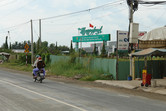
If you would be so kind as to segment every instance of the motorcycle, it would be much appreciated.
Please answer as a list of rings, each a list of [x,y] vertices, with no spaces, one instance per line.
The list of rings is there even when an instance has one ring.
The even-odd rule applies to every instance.
[[[37,77],[34,76],[34,73],[33,76],[34,82],[39,81],[37,82],[43,83],[41,82],[45,79],[44,74],[42,69],[36,72],[37,73]]]

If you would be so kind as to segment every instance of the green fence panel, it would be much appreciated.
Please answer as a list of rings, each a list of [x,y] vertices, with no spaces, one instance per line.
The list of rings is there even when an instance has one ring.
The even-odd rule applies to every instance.
[[[135,63],[135,77],[138,78],[142,78],[142,71],[144,68],[144,63],[145,65],[144,61],[140,61],[136,60]]]
[[[109,66],[109,73],[111,73],[112,74],[114,79],[116,79],[116,59],[109,59],[108,64],[109,64],[108,68]]]
[[[166,61],[164,60],[154,60],[150,61],[147,61],[147,72],[148,74],[152,74],[152,76],[154,79],[158,79],[161,78],[166,77]],[[119,80],[127,80],[127,78],[130,73],[130,62],[128,61],[119,61],[118,74]],[[145,65],[144,61],[140,61],[136,60],[135,63],[135,77],[138,78],[142,78],[142,71],[144,68],[144,63]]]
[[[106,74],[112,74],[115,80],[116,78],[116,59],[110,59],[94,58],[87,58],[77,57],[76,60],[77,63],[80,63],[84,65],[85,66],[87,66],[88,70],[95,70],[100,71]],[[70,56],[60,56],[50,55],[51,64],[53,64],[55,62],[63,61],[68,62],[70,60]]]
[[[127,78],[130,73],[130,62],[128,61],[119,61],[118,70],[118,79],[121,80],[127,80]]]
[[[63,61],[67,61],[71,58],[68,56],[60,56],[50,55],[51,64],[55,63],[56,62]]]

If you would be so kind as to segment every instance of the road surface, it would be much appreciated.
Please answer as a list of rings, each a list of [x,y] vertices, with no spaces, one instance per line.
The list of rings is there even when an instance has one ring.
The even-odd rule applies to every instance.
[[[0,111],[166,111],[166,102],[157,100],[149,99],[144,97],[136,96],[125,94],[118,92],[103,90],[97,88],[81,86],[76,84],[72,84],[63,82],[55,81],[46,79],[41,83],[37,83],[33,82],[32,78],[30,75],[32,74],[27,75],[21,74],[14,72],[7,71],[0,69]]]

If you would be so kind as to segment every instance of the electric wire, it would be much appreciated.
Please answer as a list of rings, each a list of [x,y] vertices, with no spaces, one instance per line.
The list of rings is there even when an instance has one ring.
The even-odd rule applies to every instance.
[[[88,9],[79,11],[66,14],[54,16],[45,18],[41,18],[41,20],[46,20],[56,18],[67,16],[77,14],[79,14],[83,12],[87,12],[88,10],[88,12],[94,10],[105,7],[106,6],[116,5],[120,4],[124,2],[123,0],[118,0],[120,1],[117,1],[109,3],[103,5]],[[16,27],[22,25],[29,23],[30,21],[23,23],[13,26],[7,28],[1,29],[0,30],[1,33],[1,30],[4,30]],[[36,21],[40,19],[35,19],[32,21]]]
[[[105,4],[103,5],[92,8],[87,9],[79,11],[69,13],[55,16],[43,18],[41,18],[41,20],[46,20],[51,19],[58,18],[71,15],[78,14],[85,12],[89,12],[93,10],[94,10],[105,7],[113,5],[120,4],[124,2],[123,0],[121,0],[114,2]],[[38,21],[39,19],[35,19],[32,21]]]
[[[17,0],[14,0],[10,1],[2,5],[0,5],[0,8],[14,3],[18,1]],[[5,1],[4,0],[1,2],[0,0],[1,3]]]
[[[1,29],[0,28],[0,32],[4,31],[3,32],[10,29],[12,30],[9,31],[13,30],[15,29],[14,28],[22,26],[26,24],[30,23],[30,21],[22,23],[20,23],[20,24],[9,27]],[[13,29],[12,29],[12,28],[13,28]]]
[[[4,17],[6,17],[13,14],[18,11],[22,11],[20,10],[26,7],[26,5],[28,5],[33,2],[37,0],[32,0],[22,6],[18,8],[17,9],[10,12],[6,14],[2,17],[1,16],[1,20],[4,19],[6,18]],[[15,0],[15,2],[16,2],[16,1]]]

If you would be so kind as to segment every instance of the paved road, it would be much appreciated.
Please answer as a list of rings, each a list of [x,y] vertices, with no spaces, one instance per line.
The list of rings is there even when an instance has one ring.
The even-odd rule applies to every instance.
[[[43,83],[34,83],[31,76],[15,73],[0,70],[0,111],[166,111],[166,102],[148,99],[146,98],[133,96],[120,93],[118,93],[107,91],[109,92],[105,91],[99,89],[80,86],[79,85],[67,84],[62,82],[58,82],[49,80],[46,79]]]

